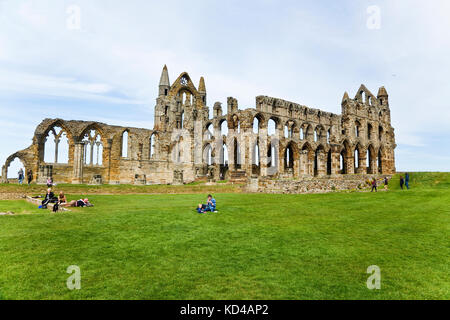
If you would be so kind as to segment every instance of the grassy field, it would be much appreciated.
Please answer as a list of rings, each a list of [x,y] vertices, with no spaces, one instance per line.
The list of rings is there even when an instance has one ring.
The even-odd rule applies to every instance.
[[[399,191],[397,175],[392,181],[390,192],[368,193],[359,192],[306,195],[275,195],[232,193],[223,186],[223,193],[215,194],[220,210],[218,214],[199,215],[193,209],[204,198],[201,194],[117,195],[89,195],[96,207],[55,214],[37,209],[24,201],[0,201],[0,212],[11,211],[19,214],[12,216],[0,216],[0,298],[5,299],[450,299],[450,227],[450,173],[414,173],[411,182],[412,190]],[[81,290],[69,291],[66,286],[66,268],[77,264],[81,269]],[[367,290],[367,266],[376,265],[381,268],[381,290]],[[68,197],[75,200],[80,195],[74,194]],[[204,193],[210,191],[203,185]]]

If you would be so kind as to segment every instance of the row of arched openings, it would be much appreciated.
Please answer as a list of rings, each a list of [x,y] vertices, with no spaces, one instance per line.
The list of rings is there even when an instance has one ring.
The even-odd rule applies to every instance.
[[[373,137],[374,130],[372,124],[368,123],[366,131],[368,141],[369,139],[370,141]],[[357,137],[361,137],[362,127],[359,121],[355,121],[355,136]],[[378,131],[378,138],[380,142],[383,138],[383,136],[384,130],[382,126],[379,126]]]
[[[312,126],[308,126],[306,130],[302,127],[299,130],[299,137],[302,141],[308,136],[312,134],[314,142],[318,142],[321,138],[324,130],[319,127],[313,130]],[[284,129],[283,133],[285,138],[294,138],[295,132],[295,127],[293,124],[289,125],[288,123],[284,125]],[[272,136],[276,135],[277,127],[277,122],[273,119],[269,119],[268,123],[267,132],[268,136]],[[253,133],[259,134],[261,126],[259,117],[255,117],[253,123]],[[326,132],[326,137],[327,143],[330,143],[331,129]]]
[[[122,133],[121,142],[122,140],[121,153],[121,157],[126,158],[130,157],[129,156],[130,148],[130,138],[128,130],[127,130]],[[150,159],[154,158],[156,150],[157,137],[156,133],[154,133],[150,136],[149,143],[149,151],[148,155],[149,159]]]
[[[49,130],[45,140],[43,160],[47,163],[58,164],[67,164],[69,160],[69,142],[66,131],[57,125]],[[102,165],[103,159],[103,144],[99,132],[94,129],[86,132],[83,136],[82,141],[84,144],[84,156],[83,161],[85,165]]]

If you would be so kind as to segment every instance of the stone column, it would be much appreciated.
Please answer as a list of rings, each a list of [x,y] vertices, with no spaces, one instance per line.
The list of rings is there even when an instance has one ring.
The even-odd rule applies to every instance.
[[[300,163],[299,167],[300,175],[306,176],[307,174],[308,176],[308,164],[307,166],[308,158],[308,151],[306,150],[302,150],[299,152],[300,156]]]
[[[326,175],[326,156],[324,151],[323,150],[319,150],[318,152],[317,159],[317,174],[320,178],[321,177]]]
[[[334,176],[338,175],[340,170],[340,158],[339,145],[332,145],[331,148],[331,175]]]
[[[94,142],[92,141],[91,140],[89,144],[90,150],[90,157],[89,162],[90,160],[89,164],[92,165],[95,163],[93,161],[94,157],[93,159],[94,147]]]
[[[361,152],[360,154],[359,152],[358,162],[359,166],[356,173],[360,174],[364,174],[367,173],[367,157],[366,152]]]
[[[346,162],[346,173],[349,174],[353,174],[355,173],[354,162],[354,157],[347,157]]]
[[[58,163],[58,152],[60,139],[55,137],[55,141],[54,139],[55,145],[55,161],[53,162]]]
[[[306,164],[307,172],[308,176],[313,177],[314,177],[314,159],[315,155],[313,151],[308,151],[308,154],[306,158],[307,159]]]
[[[7,183],[7,172],[6,167],[4,164],[2,167],[2,172],[1,183]]]
[[[278,168],[278,173],[282,174],[285,172],[286,160],[284,154],[285,156],[285,148],[283,149],[281,148],[281,144],[279,144],[278,153],[278,160],[277,164]]]
[[[260,163],[260,176],[267,176],[268,174],[267,166],[268,160],[267,156],[268,150],[267,151],[268,143],[267,139],[268,135],[267,132],[267,128],[268,127],[264,126],[260,129],[259,139]]]
[[[83,183],[83,168],[84,148],[84,143],[82,142],[77,142],[79,143],[75,143],[74,157],[73,172],[72,183],[75,184],[79,184]]]
[[[372,156],[370,160],[371,164],[371,169],[370,174],[377,174],[378,172],[378,167],[377,158],[376,156]]]

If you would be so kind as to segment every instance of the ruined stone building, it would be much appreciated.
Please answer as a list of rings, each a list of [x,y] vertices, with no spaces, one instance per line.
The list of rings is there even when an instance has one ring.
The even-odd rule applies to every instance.
[[[334,114],[276,98],[264,96],[256,96],[256,108],[241,110],[235,98],[229,97],[225,111],[219,101],[214,104],[211,118],[204,78],[195,86],[188,73],[182,73],[171,85],[167,68],[163,68],[159,86],[159,92],[154,111],[154,129],[113,126],[98,122],[55,119],[45,119],[36,128],[31,146],[10,156],[2,169],[2,180],[7,183],[7,170],[12,160],[19,158],[27,171],[31,170],[35,182],[44,184],[49,176],[57,183],[128,184],[178,184],[201,180],[220,180],[243,181],[253,177],[300,180],[314,177],[336,179],[347,175],[364,174],[391,174],[395,172],[394,150],[396,146],[394,131],[391,122],[388,93],[382,86],[375,97],[363,84],[358,90],[356,96],[352,100],[346,92],[342,101],[342,115]]]

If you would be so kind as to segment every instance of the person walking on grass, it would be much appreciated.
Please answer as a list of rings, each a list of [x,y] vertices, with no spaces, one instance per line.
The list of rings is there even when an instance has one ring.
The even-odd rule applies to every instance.
[[[28,170],[27,177],[28,185],[30,185],[33,178],[32,171],[30,170]]]
[[[400,176],[400,186],[403,191],[404,182],[404,180],[403,176]]]
[[[406,173],[405,176],[405,185],[408,191],[410,189],[409,186],[410,177],[409,173]]]
[[[377,182],[375,178],[373,178],[372,183],[372,188],[371,192],[373,192],[375,190],[376,193],[377,191]]]
[[[18,172],[18,181],[20,185],[22,185],[24,178],[24,172],[22,168],[20,168],[20,170]]]
[[[388,179],[386,176],[384,179],[384,189],[387,190],[388,190]]]

